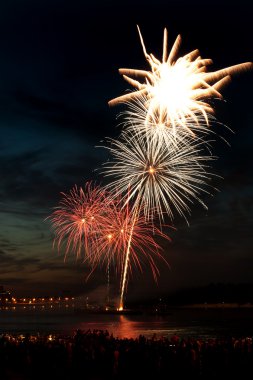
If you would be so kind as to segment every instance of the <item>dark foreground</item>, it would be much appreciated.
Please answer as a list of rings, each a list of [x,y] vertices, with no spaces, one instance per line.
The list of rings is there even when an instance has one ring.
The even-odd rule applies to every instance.
[[[61,336],[45,335],[41,336],[21,335],[14,336],[7,334],[0,336],[0,379],[11,379],[15,380],[28,379],[98,379],[168,379],[172,378],[217,379],[236,378],[252,374],[253,366],[253,344],[252,337],[213,339],[196,339],[192,338],[184,339],[174,336],[169,339],[154,337],[150,339],[141,336],[135,339],[121,339],[115,338],[106,331],[98,330],[83,332],[79,330],[72,336]]]

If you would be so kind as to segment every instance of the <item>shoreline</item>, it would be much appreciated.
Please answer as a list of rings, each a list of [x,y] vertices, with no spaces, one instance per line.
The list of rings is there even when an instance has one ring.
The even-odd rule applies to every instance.
[[[196,303],[192,304],[172,305],[168,305],[161,309],[147,308],[139,309],[141,308],[126,308],[122,310],[112,308],[108,309],[100,307],[98,308],[88,308],[81,306],[72,305],[43,303],[38,303],[35,305],[27,303],[0,305],[0,311],[9,310],[21,310],[19,309],[27,310],[44,309],[48,310],[50,309],[54,310],[59,309],[67,309],[75,311],[76,313],[97,314],[102,314],[107,315],[111,314],[120,315],[148,315],[146,314],[155,315],[170,315],[173,311],[182,310],[253,310],[253,303],[229,303],[221,302],[219,303]]]

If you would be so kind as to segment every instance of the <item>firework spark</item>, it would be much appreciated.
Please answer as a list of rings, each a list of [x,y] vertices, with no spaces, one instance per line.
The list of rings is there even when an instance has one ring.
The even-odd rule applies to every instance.
[[[127,102],[127,109],[120,113],[119,116],[124,121],[120,123],[123,127],[123,134],[131,132],[133,135],[134,133],[139,140],[143,139],[154,140],[165,146],[177,145],[182,140],[186,143],[187,138],[190,145],[193,135],[205,143],[207,135],[211,133],[215,136],[215,132],[206,125],[204,117],[200,115],[198,117],[198,124],[195,123],[190,117],[185,119],[185,123],[184,127],[178,125],[174,134],[172,129],[167,127],[165,123],[159,123],[155,120],[149,120],[148,124],[146,121],[147,113],[146,104],[147,96],[142,95],[130,102]],[[217,121],[213,115],[210,115],[209,120],[209,127],[211,122],[221,123]],[[226,125],[225,127],[230,130]],[[189,130],[192,133],[188,133]]]
[[[88,182],[84,188],[73,187],[68,194],[62,193],[62,198],[55,210],[49,218],[51,220],[55,235],[54,245],[56,244],[59,250],[63,245],[65,248],[65,258],[69,252],[75,253],[78,259],[83,251],[85,257],[89,257],[90,253],[90,249],[95,243],[103,226],[107,222],[106,213],[107,208],[109,208],[112,201],[108,196],[103,189]]]
[[[107,147],[112,155],[112,161],[106,164],[103,173],[107,176],[116,178],[106,186],[110,189],[115,189],[116,194],[122,197],[126,204],[130,199],[133,203],[133,209],[138,209],[140,206],[144,208],[144,213],[147,220],[150,220],[157,212],[161,220],[165,211],[173,220],[173,215],[175,211],[186,219],[186,214],[190,212],[189,204],[196,200],[207,208],[203,201],[200,198],[200,194],[204,192],[209,192],[205,188],[210,175],[207,171],[207,162],[215,158],[209,154],[203,155],[204,148],[202,140],[196,138],[192,139],[180,140],[177,145],[172,143],[168,146],[155,139],[149,140],[145,135],[141,138],[135,134],[128,132],[121,136],[120,140],[111,140],[111,146]]]
[[[222,98],[220,91],[230,80],[230,76],[239,72],[252,68],[253,64],[250,62],[243,63],[213,72],[206,72],[207,66],[212,63],[212,59],[204,59],[199,55],[199,51],[195,50],[177,59],[178,53],[181,43],[181,35],[178,36],[169,54],[167,40],[168,38],[167,29],[164,29],[163,52],[162,61],[158,60],[152,53],[148,54],[146,50],[142,36],[138,27],[139,34],[145,57],[150,66],[150,71],[123,68],[119,69],[120,73],[127,82],[133,86],[137,90],[127,94],[116,98],[109,101],[109,105],[114,105],[120,103],[126,103],[131,104],[131,110],[130,114],[132,119],[139,118],[139,113],[144,111],[145,115],[144,125],[158,126],[159,130],[163,127],[170,128],[175,136],[179,128],[193,134],[196,129],[206,128],[209,123],[209,120],[213,118],[214,111],[213,107],[209,104],[211,98]],[[143,78],[143,83],[130,77]]]

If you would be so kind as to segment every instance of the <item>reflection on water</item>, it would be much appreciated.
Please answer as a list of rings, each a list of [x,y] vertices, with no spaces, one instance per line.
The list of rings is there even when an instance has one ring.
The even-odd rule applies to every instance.
[[[115,315],[112,321],[110,318],[109,321],[107,315],[103,320],[99,321],[98,320],[92,321],[87,322],[87,321],[81,323],[79,326],[80,329],[84,330],[88,328],[92,330],[97,329],[108,330],[109,332],[113,332],[114,337],[125,338],[130,338],[139,336],[140,334],[147,333],[147,330],[145,331],[142,329],[144,322],[132,320],[128,317],[124,315]]]
[[[117,328],[117,333],[115,330],[115,335],[121,337],[125,337],[130,338],[136,335],[138,335],[138,326],[139,322],[135,321],[132,321],[127,318],[127,316],[121,315],[119,317],[119,322]]]
[[[107,330],[116,337],[123,338],[134,338],[140,335],[151,337],[155,334],[159,337],[161,336],[170,337],[175,334],[181,337],[192,336],[210,337],[223,336],[253,336],[253,310],[172,310],[170,315],[161,316],[143,315],[87,314],[83,313],[79,314],[75,313],[74,309],[70,307],[68,308],[42,308],[38,309],[30,308],[20,308],[5,310],[0,310],[0,332],[19,333],[29,332],[52,333],[73,334],[76,329],[87,330],[99,329],[103,330]]]
[[[126,337],[126,338],[137,337],[140,335],[144,335],[147,337],[157,336],[160,337],[169,337],[175,334],[182,336],[187,334],[188,336],[189,330],[187,333],[187,328],[180,328],[176,326],[170,326],[172,321],[167,318],[165,319],[161,317],[154,317],[147,321],[143,320],[139,321],[135,321],[129,320],[129,317],[121,315],[118,323],[114,327],[115,335],[121,338]]]
[[[81,323],[78,327],[82,330],[91,329],[89,330],[98,329],[107,330],[113,333],[114,336],[120,338],[135,338],[140,335],[144,335],[147,337],[151,337],[155,335],[159,337],[165,336],[168,337],[176,334],[181,336],[190,334],[189,329],[170,326],[171,321],[167,319],[163,319],[162,317],[157,317],[147,318],[139,320],[133,320],[133,317],[123,315],[115,316],[114,321],[105,319],[100,321],[96,320],[87,322],[87,321]]]

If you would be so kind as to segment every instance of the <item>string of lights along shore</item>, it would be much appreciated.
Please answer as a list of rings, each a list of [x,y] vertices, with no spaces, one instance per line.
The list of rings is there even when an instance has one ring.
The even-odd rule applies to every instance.
[[[109,151],[111,159],[103,165],[102,174],[112,180],[102,189],[88,182],[83,189],[75,187],[67,194],[62,194],[63,198],[50,217],[55,231],[55,242],[59,249],[65,244],[65,254],[72,252],[78,256],[83,255],[84,261],[91,265],[91,274],[100,264],[108,268],[113,264],[120,277],[120,293],[118,310],[123,310],[129,274],[134,266],[142,270],[142,263],[146,258],[156,281],[159,273],[155,258],[160,258],[167,264],[160,247],[156,241],[156,237],[170,239],[163,231],[167,218],[172,225],[174,215],[178,214],[188,222],[192,204],[198,202],[207,208],[201,196],[214,190],[210,184],[210,162],[215,159],[211,152],[211,142],[209,135],[213,133],[211,126],[215,120],[213,104],[214,99],[222,99],[221,89],[231,81],[231,76],[253,68],[253,64],[249,62],[243,63],[213,72],[207,72],[207,67],[212,63],[211,59],[202,58],[197,49],[179,58],[181,35],[177,37],[171,49],[168,49],[168,31],[164,28],[162,59],[157,59],[152,53],[148,55],[139,26],[137,26],[143,52],[151,70],[120,68],[119,72],[134,90],[109,101],[109,105],[125,104],[126,110],[120,113],[123,127],[119,139],[108,139],[108,145],[104,147]]]

